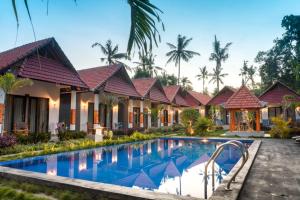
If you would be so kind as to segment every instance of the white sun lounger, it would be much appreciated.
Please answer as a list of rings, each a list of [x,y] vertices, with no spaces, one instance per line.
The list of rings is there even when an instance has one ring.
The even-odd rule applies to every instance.
[[[300,139],[300,136],[295,136],[291,138],[294,139],[297,140],[295,139]]]

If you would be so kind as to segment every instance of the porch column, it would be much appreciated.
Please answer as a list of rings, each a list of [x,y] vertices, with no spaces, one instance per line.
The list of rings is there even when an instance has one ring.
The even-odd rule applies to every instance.
[[[166,109],[162,109],[160,113],[160,119],[161,127],[165,126],[164,125],[164,110]]]
[[[129,99],[128,108],[128,128],[133,128],[133,100],[131,99]]]
[[[4,130],[3,131],[4,127],[4,122],[5,106],[5,94],[2,88],[0,88],[0,135],[2,135]]]
[[[173,111],[170,105],[168,105],[168,126],[171,126],[173,123]]]
[[[235,114],[234,110],[230,110],[230,131],[234,131],[235,129]]]
[[[93,122],[93,126],[95,129],[99,127],[99,95],[98,93],[94,93],[94,109],[93,116],[94,120]]]
[[[147,110],[148,112],[148,128],[151,128],[152,127],[151,122],[152,124],[151,119],[151,102]]]
[[[71,108],[70,123],[70,130],[75,130],[76,126],[75,123],[76,125],[76,92],[77,91],[73,90],[71,92]]]
[[[140,101],[140,127],[143,128],[144,126],[144,101]]]
[[[114,105],[112,109],[113,109],[113,114],[112,118],[113,122],[111,123],[113,123],[113,127],[114,129],[118,129],[118,111],[119,109],[118,104],[116,105]]]
[[[256,112],[256,131],[260,131],[261,130],[260,125],[260,111],[259,108]]]

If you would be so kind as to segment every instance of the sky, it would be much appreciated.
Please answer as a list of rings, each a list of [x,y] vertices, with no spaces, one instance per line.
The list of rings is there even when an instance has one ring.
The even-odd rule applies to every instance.
[[[258,51],[271,49],[275,38],[281,36],[284,31],[281,27],[281,21],[284,16],[292,14],[300,15],[300,0],[151,0],[151,2],[163,11],[161,17],[165,25],[165,31],[160,30],[162,40],[158,47],[154,48],[155,60],[156,65],[164,68],[168,73],[177,75],[177,69],[173,63],[166,64],[167,59],[165,55],[169,50],[166,41],[175,44],[178,33],[193,38],[188,48],[202,55],[194,57],[189,63],[181,62],[181,77],[185,76],[191,80],[196,91],[202,91],[202,81],[197,80],[195,76],[199,73],[199,67],[207,66],[210,73],[216,64],[208,59],[212,51],[212,43],[216,34],[223,47],[227,42],[232,42],[229,51],[229,59],[222,65],[224,72],[229,74],[224,80],[224,84],[239,88],[241,84],[240,69],[244,60],[248,60],[250,65],[259,66],[253,61]],[[37,40],[51,37],[55,38],[76,69],[81,69],[105,65],[100,59],[102,55],[99,48],[90,48],[94,42],[105,43],[107,39],[111,39],[114,44],[118,44],[120,52],[126,52],[130,26],[130,9],[126,0],[77,0],[77,4],[72,0],[50,0],[47,14],[47,0],[28,0]],[[17,40],[17,25],[11,4],[11,0],[1,0],[0,7],[0,52],[35,40],[30,23],[23,1],[17,1],[20,21]],[[207,81],[208,88],[211,93],[217,85]],[[138,61],[136,48],[132,61]],[[259,82],[259,75],[255,78]],[[132,62],[128,64],[135,66]]]

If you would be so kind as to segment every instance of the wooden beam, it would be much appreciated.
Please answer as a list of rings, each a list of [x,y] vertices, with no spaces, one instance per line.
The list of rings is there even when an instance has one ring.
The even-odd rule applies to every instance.
[[[260,109],[256,110],[256,131],[260,131],[261,130],[260,123],[260,110],[258,110]]]
[[[230,131],[234,131],[235,129],[235,111],[234,110],[230,110]]]

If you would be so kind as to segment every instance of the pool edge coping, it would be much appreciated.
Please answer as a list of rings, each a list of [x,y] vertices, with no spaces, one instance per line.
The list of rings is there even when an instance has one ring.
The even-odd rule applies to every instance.
[[[231,191],[229,191],[225,190],[226,185],[230,179],[238,169],[242,163],[242,158],[238,161],[227,176],[225,176],[222,182],[213,193],[213,195],[208,199],[211,200],[237,200],[242,189],[245,181],[249,173],[257,155],[257,154],[262,142],[262,140],[258,139],[253,139],[253,143],[250,146],[248,150],[249,152],[249,158],[242,169],[241,170],[236,177],[236,181],[231,183]]]
[[[35,172],[33,172],[1,166],[0,167],[0,177],[5,177],[17,180],[30,182],[35,183],[43,183],[48,186],[57,188],[61,186],[68,189],[75,190],[79,189],[85,191],[92,191],[105,196],[106,197],[113,196],[114,198],[121,199],[125,197],[130,197],[133,199],[163,199],[167,200],[172,199],[178,199],[182,200],[191,199],[191,200],[195,199],[201,200],[201,198],[182,196],[151,191],[133,188],[128,188],[121,186],[110,184],[96,182],[78,179],[56,176],[50,176],[46,174]],[[222,139],[229,140],[227,139],[248,140],[253,140],[253,142],[249,148],[249,159],[245,165],[236,178],[237,183],[232,183],[231,187],[232,191],[228,192],[224,190],[225,186],[229,179],[238,168],[242,161],[242,159],[239,160],[222,182],[218,187],[209,200],[230,199],[237,199],[247,175],[253,163],[261,143],[261,140],[256,139],[236,138],[214,138],[188,137],[193,139]],[[168,136],[167,138],[173,138]]]

